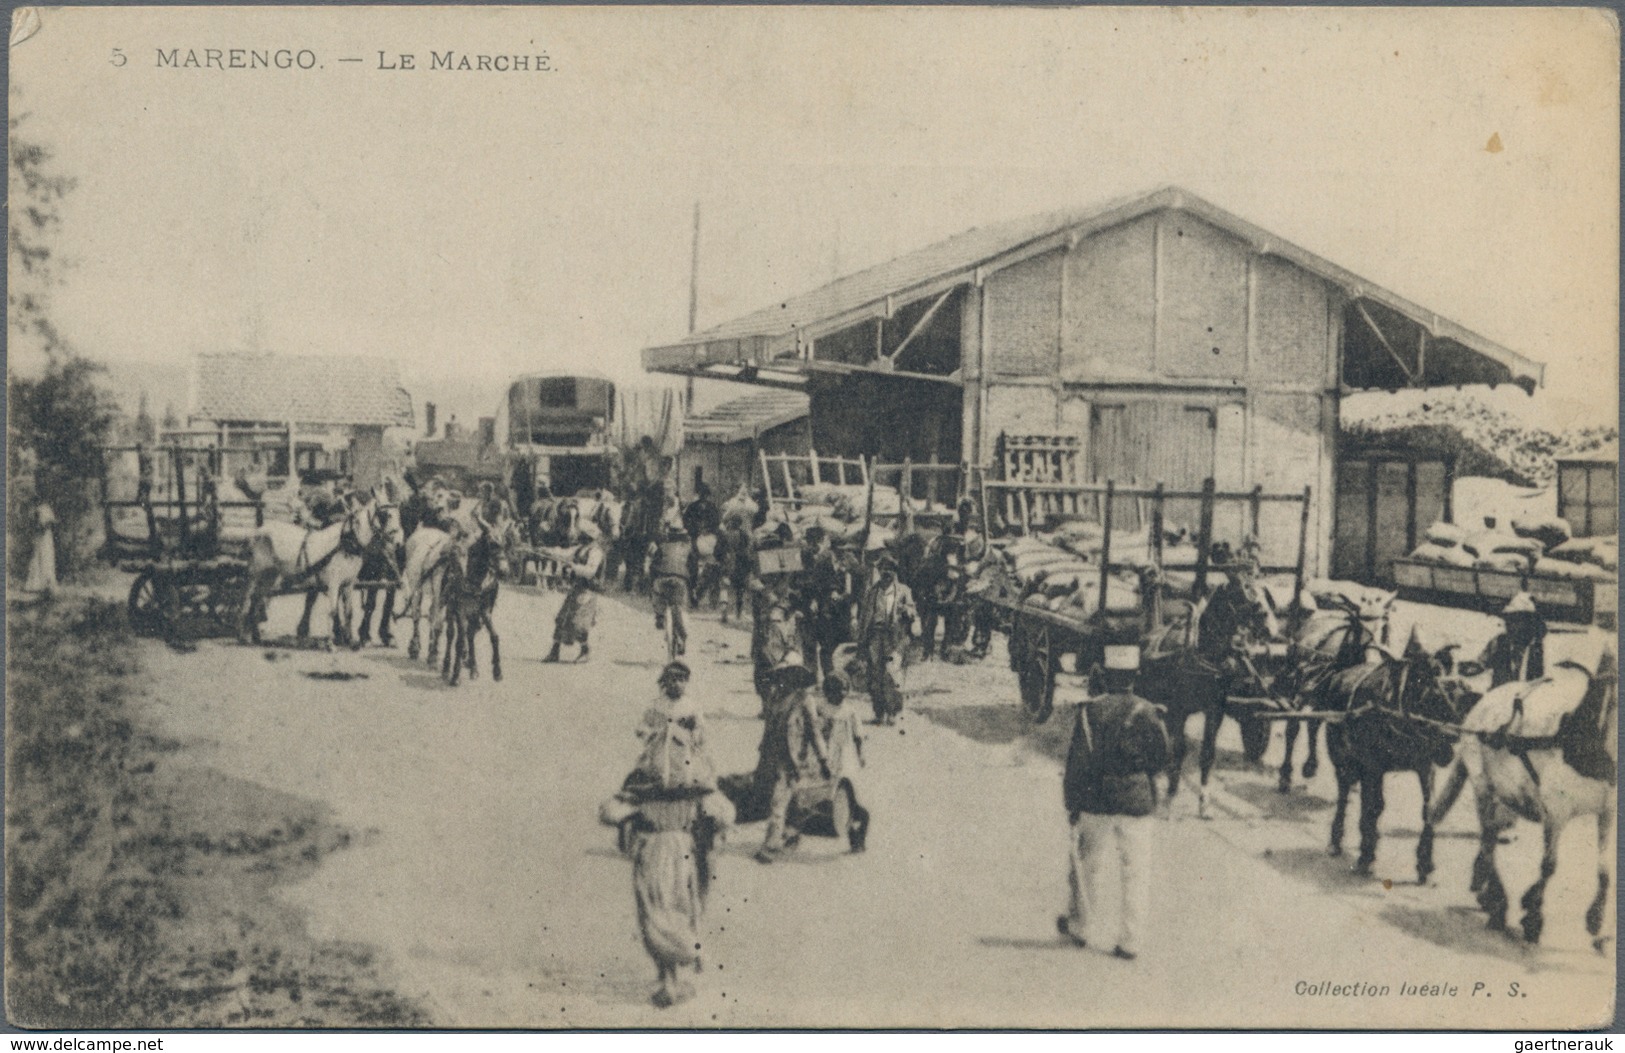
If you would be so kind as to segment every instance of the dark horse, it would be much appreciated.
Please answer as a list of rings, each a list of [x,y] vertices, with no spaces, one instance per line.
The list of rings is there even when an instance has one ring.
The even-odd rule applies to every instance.
[[[1310,612],[1293,634],[1290,663],[1277,685],[1277,696],[1296,700],[1298,708],[1337,673],[1365,663],[1368,649],[1388,644],[1388,618],[1395,598],[1393,594],[1374,589],[1358,599],[1330,596],[1327,609]],[[1278,790],[1283,794],[1291,791],[1293,758],[1300,725],[1306,725],[1307,756],[1302,767],[1302,778],[1311,779],[1318,773],[1318,735],[1322,722],[1316,719],[1286,721],[1284,755],[1279,772]]]
[[[1426,653],[1413,636],[1400,659],[1375,651],[1367,662],[1328,677],[1312,697],[1313,706],[1330,714],[1326,727],[1327,751],[1337,775],[1338,795],[1330,832],[1329,850],[1332,855],[1341,855],[1348,796],[1357,782],[1360,787],[1360,852],[1353,869],[1358,874],[1370,876],[1379,837],[1378,825],[1384,808],[1383,781],[1389,772],[1414,771],[1422,790],[1422,828],[1416,851],[1418,882],[1425,883],[1433,868],[1434,823],[1431,807],[1435,768],[1452,762],[1458,714],[1441,658]]]
[[[1160,707],[1170,740],[1168,798],[1176,795],[1188,746],[1184,730],[1190,716],[1203,715],[1203,732],[1199,755],[1198,814],[1206,816],[1207,786],[1216,757],[1216,741],[1225,715],[1237,720],[1242,730],[1244,750],[1251,761],[1261,756],[1267,743],[1268,725],[1250,718],[1229,700],[1234,697],[1270,697],[1279,659],[1268,649],[1260,647],[1241,622],[1231,625],[1223,647],[1198,648],[1193,627],[1202,624],[1202,604],[1180,603],[1186,612],[1148,642],[1146,658],[1136,685],[1136,693]],[[1267,621],[1271,616],[1264,599],[1258,599]],[[1217,630],[1211,618],[1202,630]],[[1224,652],[1230,656],[1216,661],[1214,657]],[[1142,592],[1155,586],[1142,583]]]
[[[501,681],[500,640],[492,621],[504,560],[502,543],[488,530],[480,529],[468,544],[454,544],[444,572],[442,599],[445,613],[447,645],[442,664],[442,676],[454,685],[459,682],[461,671],[466,665],[471,680],[477,677],[474,638],[483,627],[490,639],[492,654],[492,678]]]

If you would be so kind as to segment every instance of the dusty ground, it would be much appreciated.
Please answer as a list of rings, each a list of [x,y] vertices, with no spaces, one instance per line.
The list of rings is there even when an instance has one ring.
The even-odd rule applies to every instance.
[[[373,951],[364,945],[310,939],[301,913],[275,895],[276,886],[305,878],[355,838],[319,800],[273,789],[197,762],[192,749],[154,732],[129,695],[144,683],[134,641],[124,632],[122,606],[77,599],[38,609],[13,608],[8,619],[7,1006],[11,1023],[36,1027],[186,1027],[413,1026],[428,1018],[381,983]]]
[[[1547,943],[1533,950],[1486,932],[1465,888],[1477,825],[1467,800],[1448,818],[1432,885],[1414,884],[1417,796],[1407,777],[1392,776],[1376,880],[1357,880],[1324,852],[1331,784],[1327,764],[1313,785],[1280,797],[1271,773],[1248,772],[1228,750],[1215,777],[1214,819],[1197,820],[1192,796],[1183,793],[1157,831],[1154,919],[1141,959],[1131,964],[1059,945],[1052,924],[1064,896],[1065,827],[1058,796],[1064,719],[1032,729],[1016,713],[1013,679],[998,654],[980,666],[925,665],[909,673],[910,713],[897,729],[872,729],[862,791],[875,819],[867,854],[846,855],[834,841],[809,837],[792,859],[768,869],[750,861],[761,826],[741,827],[719,860],[700,997],[672,1011],[650,1006],[654,972],[637,939],[628,868],[595,815],[637,753],[632,730],[651,695],[662,646],[647,612],[612,597],[603,604],[590,665],[541,666],[558,597],[510,587],[498,606],[507,678],[450,688],[398,650],[322,653],[204,643],[188,654],[144,643],[150,686],[140,713],[192,763],[263,788],[267,800],[313,800],[352,840],[274,891],[322,945],[364,948],[392,991],[439,1027],[871,1025],[1497,1027],[1600,1023],[1612,1016],[1613,962],[1591,953],[1580,919],[1594,882],[1593,831],[1571,828],[1549,897]],[[702,618],[693,630],[690,658],[720,768],[747,770],[760,732],[742,631]],[[1539,832],[1525,825],[1502,854],[1510,889],[1532,879]],[[1295,995],[1299,981],[1390,984],[1388,997],[1348,998]],[[1400,982],[1457,985],[1456,997],[1401,996]],[[292,601],[278,601],[272,630],[292,628]]]

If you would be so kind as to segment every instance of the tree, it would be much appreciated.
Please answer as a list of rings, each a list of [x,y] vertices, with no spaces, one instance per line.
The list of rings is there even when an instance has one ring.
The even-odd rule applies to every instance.
[[[10,119],[10,160],[8,174],[8,328],[12,339],[35,345],[48,354],[69,350],[49,312],[49,289],[59,282],[64,263],[51,242],[61,220],[59,205],[77,181],[52,170],[53,155],[47,148],[19,133],[28,115],[18,111],[16,91],[12,97],[14,115]]]
[[[79,354],[67,342],[51,317],[49,292],[60,280],[62,262],[53,243],[63,198],[74,187],[74,180],[53,170],[50,150],[18,133],[26,115],[12,117],[8,176],[8,333],[12,340],[44,351],[45,367],[38,376],[24,376],[8,369],[9,427],[8,483],[12,497],[8,526],[14,571],[33,548],[28,529],[37,502],[49,502],[58,520],[58,570],[69,578],[88,563],[95,536],[96,487],[101,473],[101,448],[107,443],[115,418],[112,400],[99,382],[103,367]]]

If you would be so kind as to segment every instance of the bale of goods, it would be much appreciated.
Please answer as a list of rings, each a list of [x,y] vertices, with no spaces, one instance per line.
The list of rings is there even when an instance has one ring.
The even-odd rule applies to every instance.
[[[1432,544],[1443,547],[1459,546],[1468,536],[1468,532],[1458,525],[1440,521],[1432,524],[1425,530],[1424,535],[1427,541]]]
[[[1556,516],[1530,516],[1514,518],[1510,524],[1514,533],[1520,537],[1537,540],[1542,546],[1542,551],[1554,548],[1570,540],[1572,533],[1570,525],[1566,520]]]
[[[1590,538],[1576,538],[1555,547],[1546,554],[1551,558],[1572,563],[1587,564],[1617,572],[1618,562],[1618,543],[1617,536]]]

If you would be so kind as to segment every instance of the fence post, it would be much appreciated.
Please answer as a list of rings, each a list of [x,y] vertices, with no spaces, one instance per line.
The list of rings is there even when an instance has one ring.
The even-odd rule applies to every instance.
[[[1310,515],[1311,487],[1306,484],[1303,494],[1303,502],[1300,514],[1300,532],[1294,580],[1293,608],[1295,618],[1301,611],[1301,594],[1304,586],[1307,540],[1307,532]]]
[[[1213,477],[1204,478],[1199,516],[1198,547],[1196,574],[1194,585],[1194,598],[1200,599],[1206,594],[1209,553],[1212,542],[1212,535],[1215,483]]]
[[[1152,501],[1151,524],[1151,543],[1155,564],[1160,574],[1164,557],[1164,483],[1159,480],[1155,485]]]
[[[903,534],[912,533],[913,527],[912,486],[912,469],[911,458],[905,457],[898,487],[900,502],[899,510],[901,515]]]
[[[1106,486],[1106,502],[1103,527],[1103,536],[1101,554],[1101,566],[1097,612],[1103,613],[1107,607],[1111,546],[1114,496],[1115,484],[1114,480],[1108,479]]]
[[[1261,541],[1260,530],[1261,511],[1263,487],[1259,484],[1255,486],[1250,496],[1250,532],[1252,537]]]

